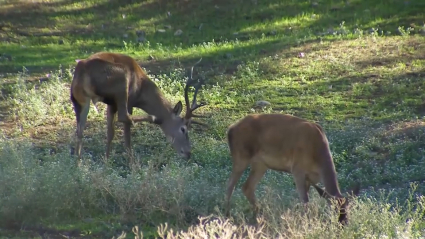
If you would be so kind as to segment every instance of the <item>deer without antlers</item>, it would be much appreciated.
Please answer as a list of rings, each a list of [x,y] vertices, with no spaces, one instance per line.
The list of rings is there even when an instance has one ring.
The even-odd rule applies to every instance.
[[[285,172],[292,174],[294,179],[299,198],[305,203],[309,202],[308,191],[311,185],[317,190],[322,197],[329,199],[336,198],[340,209],[339,222],[343,223],[347,221],[346,209],[349,201],[341,195],[337,180],[337,176],[326,135],[321,127],[317,124],[294,116],[282,114],[251,114],[230,126],[227,133],[228,141],[233,163],[232,171],[227,184],[226,199],[226,215],[229,216],[230,200],[236,184],[247,167],[251,166],[250,173],[242,188],[244,194],[257,213],[258,209],[255,197],[255,188],[268,169]],[[325,191],[317,186],[318,181],[325,185]],[[359,184],[353,192],[355,196],[359,193]]]
[[[77,134],[76,153],[81,160],[82,137],[90,106],[90,100],[95,105],[99,100],[107,105],[107,134],[106,159],[110,154],[112,140],[114,136],[114,127],[115,115],[118,114],[118,122],[124,123],[124,137],[126,150],[131,153],[131,140],[130,129],[134,122],[147,122],[159,125],[168,140],[173,146],[175,150],[187,159],[191,157],[191,148],[188,133],[191,123],[203,124],[191,118],[200,117],[192,112],[205,105],[196,103],[196,98],[201,82],[196,86],[192,104],[189,106],[189,89],[194,80],[192,78],[194,66],[200,62],[202,58],[191,68],[190,76],[186,83],[184,94],[186,106],[186,113],[184,117],[179,116],[183,108],[181,100],[173,107],[153,81],[147,75],[132,57],[123,54],[104,52],[98,52],[83,60],[79,60],[75,69],[71,86],[71,99],[76,116],[77,125],[76,136]],[[131,117],[134,106],[145,111],[149,116]]]

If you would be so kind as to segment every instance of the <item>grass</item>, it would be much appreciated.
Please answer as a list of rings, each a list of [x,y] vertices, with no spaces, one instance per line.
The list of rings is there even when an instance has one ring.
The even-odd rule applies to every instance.
[[[186,0],[106,1],[51,0],[47,1],[3,1],[0,7],[0,71],[2,75],[0,113],[2,134],[0,142],[0,235],[4,238],[20,238],[67,235],[73,238],[128,238],[133,236],[179,238],[207,235],[229,238],[233,235],[255,238],[417,238],[425,236],[424,160],[425,66],[425,48],[424,3],[418,0],[366,1],[361,0],[343,1],[279,1],[275,0],[257,1]],[[69,88],[76,59],[81,59],[99,50],[127,53],[137,59],[173,103],[183,99],[182,92],[188,67],[203,56],[203,60],[195,71],[209,80],[199,95],[209,103],[200,110],[212,116],[204,120],[211,126],[207,129],[192,130],[193,157],[189,162],[179,158],[156,126],[138,123],[132,130],[132,139],[138,166],[131,170],[126,168],[121,125],[113,142],[113,157],[107,162],[103,159],[106,129],[106,106],[98,104],[99,112],[90,111],[84,142],[86,165],[78,169],[69,153],[75,130],[75,119],[69,97]],[[231,169],[231,162],[225,136],[227,126],[252,112],[283,112],[321,123],[328,135],[342,190],[346,191],[356,182],[362,182],[362,195],[352,203],[350,226],[343,228],[337,227],[336,216],[313,191],[308,213],[301,212],[292,177],[270,170],[260,183],[256,193],[265,212],[254,228],[249,221],[251,210],[238,185],[232,200],[232,221],[223,216],[224,188]],[[268,107],[259,108],[254,105],[262,99],[271,103]],[[140,30],[145,32],[144,40],[140,38]],[[183,30],[181,35],[173,35],[179,29]],[[136,109],[135,114],[144,114]]]

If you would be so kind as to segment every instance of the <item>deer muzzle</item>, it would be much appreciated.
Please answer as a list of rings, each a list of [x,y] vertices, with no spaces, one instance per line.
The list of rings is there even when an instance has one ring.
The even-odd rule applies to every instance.
[[[189,151],[185,151],[187,152],[182,151],[181,154],[186,160],[187,160],[191,158],[191,152]]]

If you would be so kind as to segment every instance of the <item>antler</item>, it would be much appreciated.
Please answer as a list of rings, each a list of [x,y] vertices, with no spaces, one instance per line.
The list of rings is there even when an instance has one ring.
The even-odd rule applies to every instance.
[[[186,108],[186,113],[184,119],[189,120],[194,117],[202,118],[206,118],[206,116],[196,115],[192,112],[199,108],[206,105],[207,104],[203,103],[197,104],[196,100],[197,94],[202,85],[202,81],[201,81],[195,86],[195,90],[192,103],[193,104],[189,104],[189,99],[188,92],[191,85],[193,81],[193,68],[198,64],[201,62],[202,58],[200,58],[200,60],[194,64],[191,68],[190,76],[186,83],[185,90],[184,88],[184,93]],[[193,123],[206,126],[206,124],[193,120],[191,120],[191,123]]]

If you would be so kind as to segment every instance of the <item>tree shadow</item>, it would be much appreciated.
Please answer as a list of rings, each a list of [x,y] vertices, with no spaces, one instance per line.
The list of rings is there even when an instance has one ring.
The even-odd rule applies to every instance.
[[[3,40],[17,43],[28,42],[34,45],[34,50],[30,51],[23,49],[19,51],[7,45],[1,47],[3,52],[17,60],[0,62],[0,68],[4,71],[16,72],[21,59],[26,58],[36,62],[49,56],[39,54],[47,49],[54,52],[60,48],[72,47],[77,42],[87,42],[86,50],[72,49],[70,55],[80,54],[82,58],[96,51],[105,49],[115,51],[123,49],[123,41],[137,43],[140,39],[140,32],[146,32],[144,38],[153,46],[159,44],[168,50],[178,45],[183,50],[205,42],[214,42],[258,40],[259,44],[246,45],[225,50],[221,49],[208,54],[198,53],[215,65],[227,65],[232,68],[235,61],[254,60],[264,56],[257,51],[266,52],[272,54],[292,45],[298,40],[307,37],[301,44],[328,35],[333,36],[344,20],[344,28],[349,32],[357,27],[365,30],[375,27],[392,34],[399,34],[396,30],[399,25],[404,26],[413,24],[421,25],[424,13],[419,10],[425,3],[418,1],[412,1],[406,4],[401,2],[386,4],[382,2],[374,3],[364,0],[351,1],[350,3],[337,2],[326,0],[316,2],[306,1],[281,1],[277,0],[259,1],[244,1],[206,0],[200,1],[188,0],[168,1],[164,0],[146,1],[119,0],[92,2],[77,0],[66,0],[43,3],[19,2],[8,7],[0,8],[0,24],[0,36]],[[35,69],[42,65],[51,67],[59,62],[63,64],[73,64],[73,59],[66,57],[53,58],[52,63],[37,63]],[[177,57],[172,56],[162,60],[149,62],[145,59],[140,59],[149,67],[177,61]],[[275,35],[274,42],[261,41],[262,37]],[[184,32],[179,36],[173,36],[178,28]],[[63,41],[69,42],[69,46],[61,46]],[[185,60],[192,61],[194,57],[187,56]],[[135,47],[146,48],[145,43]],[[157,31],[164,28],[164,33]],[[420,30],[417,26],[413,32]]]
[[[325,13],[306,26],[316,29],[320,29],[321,27],[334,28],[343,22],[345,26],[351,29],[357,28],[370,31],[374,28],[378,31],[382,31],[388,35],[399,34],[398,29],[399,26],[404,26],[406,27],[415,25],[419,27],[423,24],[424,13],[422,10],[425,6],[425,2],[419,1],[394,1],[390,4],[385,1],[375,1],[354,0],[350,1],[338,1],[331,4],[317,4],[315,13],[321,14]]]

